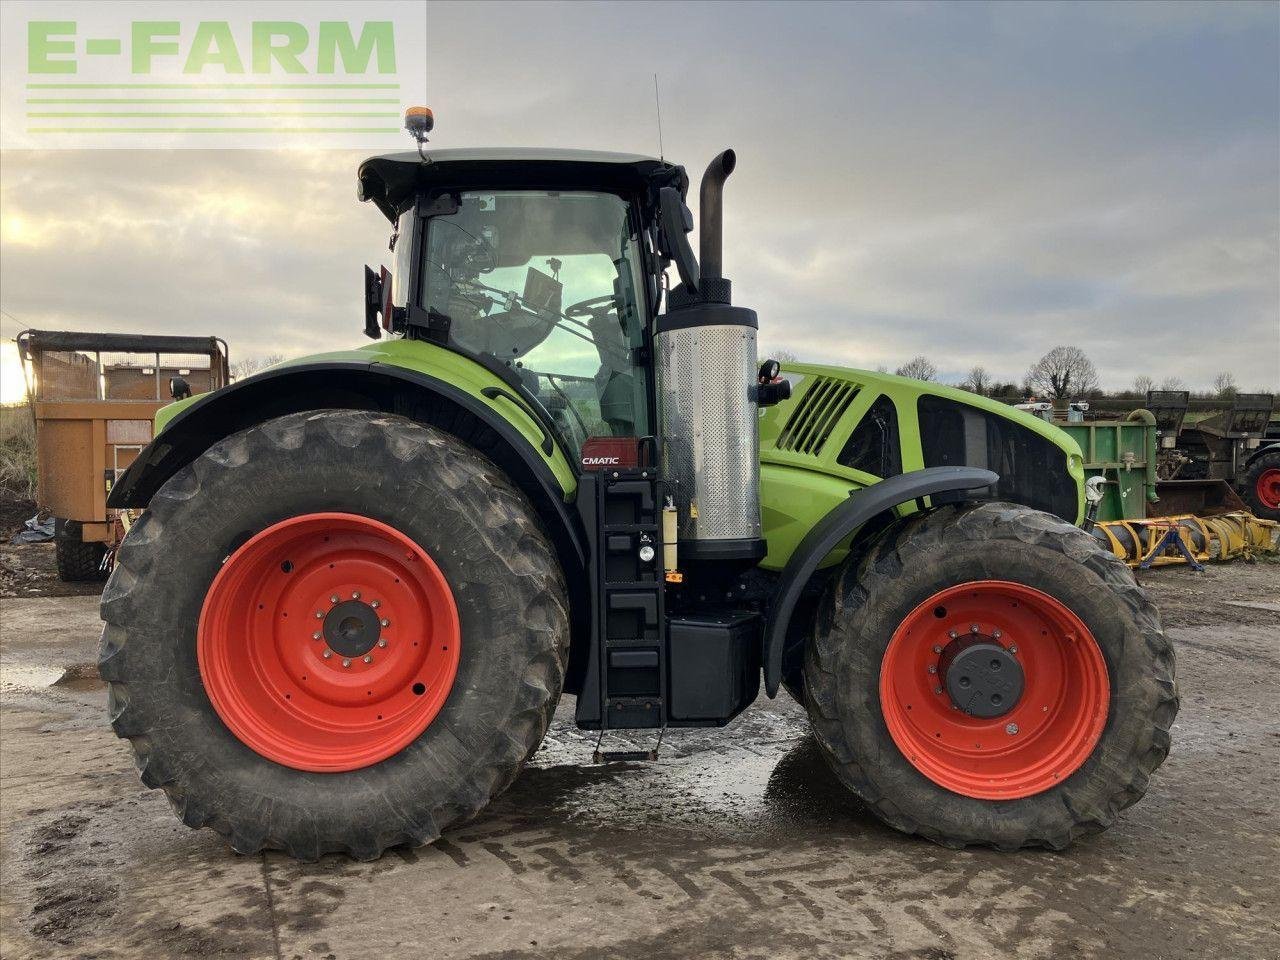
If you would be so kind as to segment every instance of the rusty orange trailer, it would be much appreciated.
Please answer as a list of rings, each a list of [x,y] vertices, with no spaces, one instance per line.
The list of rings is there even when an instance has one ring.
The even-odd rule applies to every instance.
[[[178,393],[214,391],[230,382],[226,342],[216,337],[143,335],[26,330],[17,337],[36,423],[39,507],[54,517],[59,576],[65,580],[104,579],[112,552],[122,533],[118,512],[107,508],[107,497],[115,481],[152,438],[154,414]]]

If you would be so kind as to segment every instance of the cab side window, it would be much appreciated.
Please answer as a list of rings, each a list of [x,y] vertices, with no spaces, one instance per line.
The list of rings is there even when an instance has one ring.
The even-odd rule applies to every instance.
[[[838,462],[847,467],[884,479],[903,473],[897,413],[895,405],[887,395],[881,395],[871,405],[851,435],[838,457]]]

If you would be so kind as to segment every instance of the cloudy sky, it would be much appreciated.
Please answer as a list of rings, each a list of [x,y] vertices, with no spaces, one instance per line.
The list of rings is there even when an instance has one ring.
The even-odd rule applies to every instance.
[[[891,368],[923,352],[953,381],[979,362],[1000,379],[1020,379],[1029,364],[1055,343],[1078,343],[1096,360],[1105,387],[1125,387],[1141,372],[1206,387],[1219,370],[1231,370],[1244,388],[1280,389],[1280,7],[1275,4],[730,5],[583,4],[429,6],[426,102],[436,110],[436,146],[529,145],[657,152],[652,74],[661,75],[664,153],[698,173],[715,151],[732,145],[740,161],[727,193],[726,264],[738,301],[760,311],[762,344],[814,360]],[[360,343],[360,267],[387,261],[385,220],[354,198],[357,154],[325,151],[87,151],[5,152],[0,158],[0,303],[5,340],[24,327],[220,334],[236,356],[295,354]]]

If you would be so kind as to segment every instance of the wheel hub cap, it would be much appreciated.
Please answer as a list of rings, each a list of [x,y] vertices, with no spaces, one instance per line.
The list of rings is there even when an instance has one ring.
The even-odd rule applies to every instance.
[[[983,718],[999,717],[1011,711],[1017,704],[1023,692],[1024,677],[1021,665],[1007,649],[990,638],[956,639],[945,649],[941,657],[939,671],[945,679],[946,690],[952,702],[958,709],[971,716]]]
[[[329,611],[323,621],[323,636],[329,648],[346,657],[360,657],[374,649],[381,635],[380,619],[374,609],[367,603],[354,599],[340,602]]]

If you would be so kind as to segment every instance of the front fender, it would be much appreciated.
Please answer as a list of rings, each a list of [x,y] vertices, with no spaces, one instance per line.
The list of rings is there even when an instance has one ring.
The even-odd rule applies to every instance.
[[[848,499],[833,508],[812,528],[792,554],[780,576],[766,622],[764,659],[766,692],[771,697],[775,696],[781,682],[785,639],[792,615],[806,585],[823,560],[870,520],[904,503],[943,493],[957,493],[991,487],[999,480],[999,475],[989,470],[967,467],[934,467],[898,475],[852,492]]]

